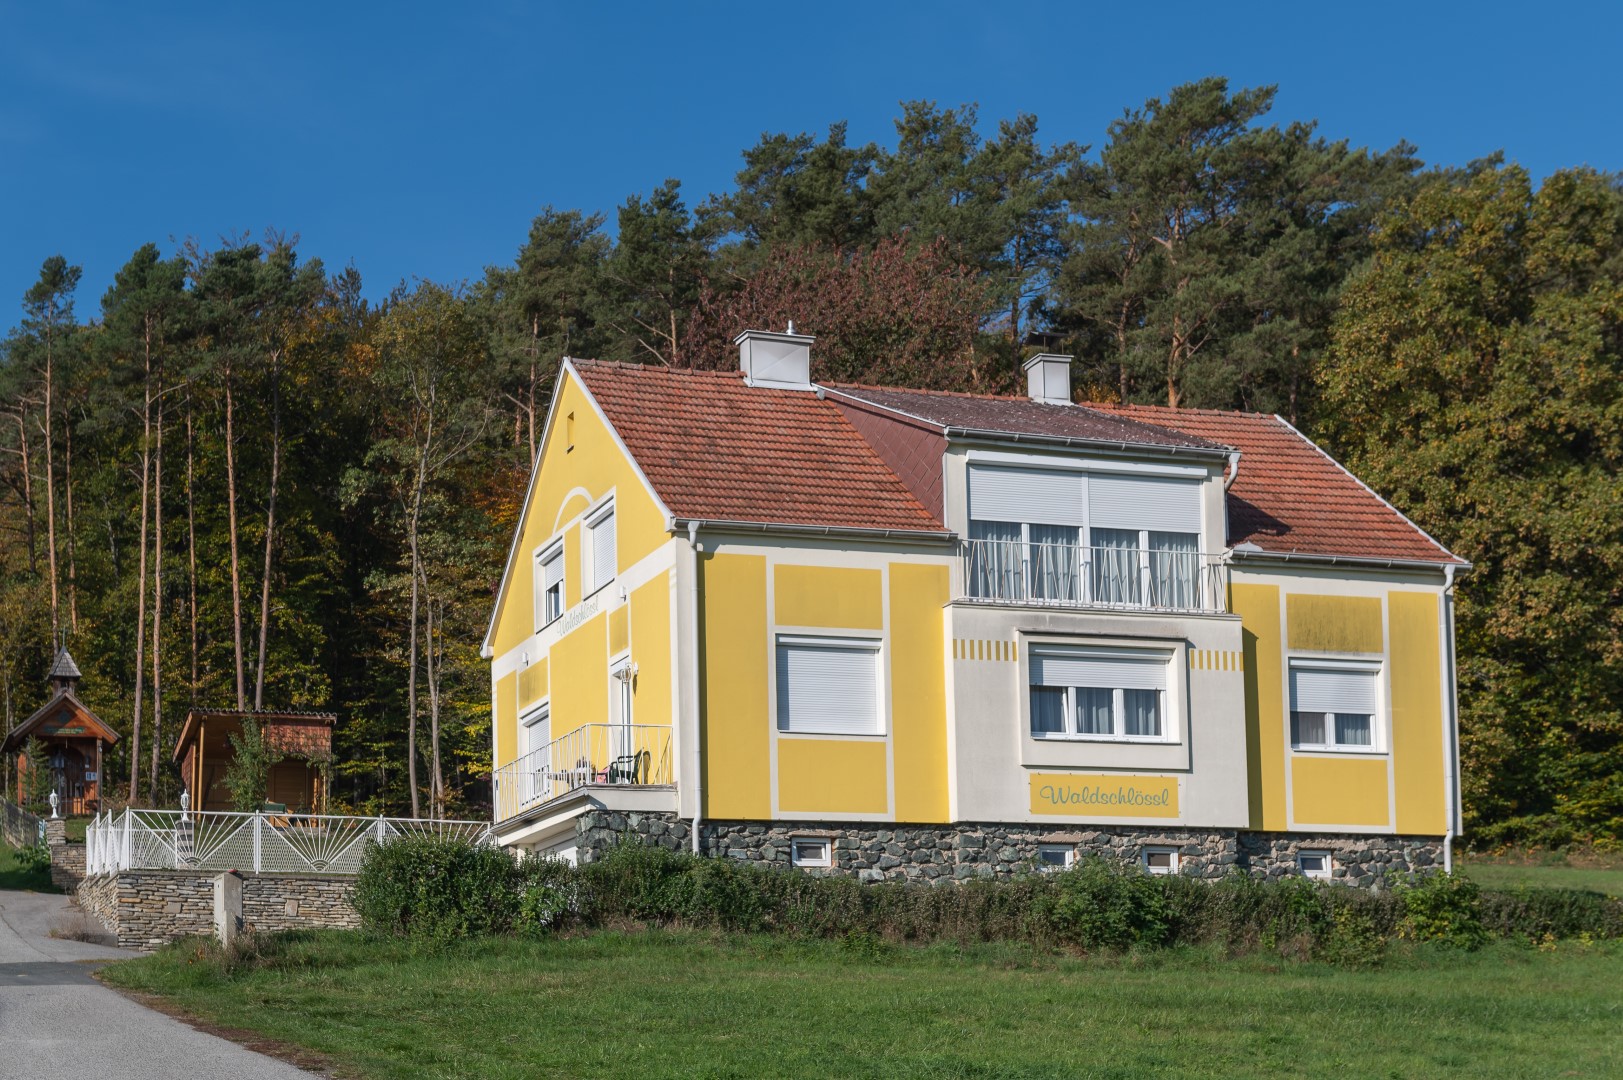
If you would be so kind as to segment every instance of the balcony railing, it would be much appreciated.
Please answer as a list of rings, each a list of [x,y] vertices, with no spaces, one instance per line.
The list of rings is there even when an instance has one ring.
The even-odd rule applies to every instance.
[[[1020,540],[965,540],[962,551],[965,599],[1067,607],[1194,612],[1222,612],[1226,610],[1223,564],[1221,557],[1190,550],[1027,543]]]
[[[670,727],[665,726],[605,724],[585,724],[498,768],[495,774],[495,820],[504,820],[587,785],[664,785],[672,783]]]

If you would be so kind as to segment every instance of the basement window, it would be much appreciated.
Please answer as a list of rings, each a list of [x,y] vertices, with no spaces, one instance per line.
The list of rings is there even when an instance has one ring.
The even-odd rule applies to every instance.
[[[1075,845],[1058,843],[1039,844],[1037,855],[1037,864],[1043,871],[1062,871],[1070,868],[1075,864]]]
[[[1333,863],[1328,851],[1303,851],[1298,853],[1297,860],[1298,868],[1303,875],[1312,878],[1327,879],[1331,877]]]
[[[794,837],[791,842],[791,861],[793,865],[804,867],[832,867],[832,844],[828,838],[814,837]]]
[[[1141,855],[1142,865],[1151,875],[1170,875],[1178,873],[1180,866],[1180,854],[1178,848],[1159,846],[1144,847]]]

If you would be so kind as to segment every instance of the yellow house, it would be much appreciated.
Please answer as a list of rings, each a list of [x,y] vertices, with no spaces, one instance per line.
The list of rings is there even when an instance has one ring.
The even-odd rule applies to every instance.
[[[1072,403],[1069,358],[1044,354],[1027,362],[1028,396],[991,397],[811,382],[809,336],[745,331],[737,371],[707,372],[565,360],[484,646],[491,664],[496,831],[508,845],[588,861],[624,835],[713,855],[885,878],[957,879],[1065,864],[1092,850],[1140,860],[1153,872],[1303,874],[1355,881],[1442,862],[1459,826],[1451,587],[1463,564],[1277,416]]]

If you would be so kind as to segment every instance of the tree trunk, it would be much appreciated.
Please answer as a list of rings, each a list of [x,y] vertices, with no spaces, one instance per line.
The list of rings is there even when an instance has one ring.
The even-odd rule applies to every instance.
[[[22,491],[26,512],[26,530],[29,559],[29,571],[31,576],[37,573],[37,516],[33,496],[31,477],[31,462],[28,445],[24,407],[20,404],[14,417],[18,425],[19,433],[19,451],[22,468]]]
[[[228,359],[224,369],[225,415],[226,436],[225,442],[227,480],[228,526],[231,574],[236,701],[238,712],[246,709],[243,642],[242,637],[242,603],[239,552],[239,539],[234,444],[234,412],[231,382],[231,366]]]
[[[409,617],[407,751],[408,781],[411,797],[412,817],[421,817],[417,776],[416,724],[417,720],[417,683],[419,592],[419,565],[418,526],[422,494],[422,464],[420,459],[408,525],[408,538],[411,566],[411,584]]]
[[[69,421],[64,427],[65,445],[65,518],[68,561],[68,599],[70,628],[76,633],[78,628],[76,557],[72,468],[72,425]]]
[[[271,366],[272,380],[272,456],[264,551],[254,701],[254,709],[262,709],[266,671],[273,549],[277,492],[279,479],[281,408],[278,354],[273,353]]]
[[[155,801],[158,796],[158,780],[162,741],[161,658],[161,617],[163,594],[163,564],[164,560],[162,474],[164,415],[162,380],[162,367],[160,363],[159,372],[159,392],[156,403],[153,498],[154,532],[154,577],[151,656],[152,673],[151,758],[149,777],[149,794]]]
[[[50,581],[52,639],[56,642],[60,625],[59,595],[54,505],[54,429],[53,424],[54,402],[54,305],[46,326],[46,353],[43,426],[46,474],[48,569]]]
[[[190,626],[190,702],[194,707],[197,703],[199,680],[196,537],[195,522],[193,416],[191,387],[188,382],[187,391],[186,432],[187,444],[186,471],[186,491],[188,532],[189,596],[188,610]]]
[[[440,704],[439,681],[440,672],[435,643],[435,601],[428,589],[425,575],[424,590],[427,595],[425,606],[425,672],[429,697],[431,748],[431,811],[436,818],[444,818],[445,793],[440,749]]]
[[[129,802],[133,805],[139,801],[140,747],[145,672],[144,659],[146,612],[146,567],[147,561],[152,393],[151,388],[151,324],[149,318],[144,336],[145,380],[143,414],[143,432],[140,457],[141,475],[140,489],[141,509],[139,536],[135,678],[132,731],[129,754],[130,767]]]

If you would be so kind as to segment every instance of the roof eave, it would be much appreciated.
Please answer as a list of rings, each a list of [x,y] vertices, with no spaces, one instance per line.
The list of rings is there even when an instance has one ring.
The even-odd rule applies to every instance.
[[[953,426],[942,429],[947,438],[976,439],[1009,443],[1033,443],[1119,453],[1150,452],[1203,457],[1226,462],[1238,448],[1216,445],[1209,447],[1186,446],[1169,444],[1037,434]]]
[[[811,536],[831,536],[898,541],[951,542],[958,539],[958,534],[949,530],[922,530],[754,521],[685,516],[676,515],[668,519],[670,531],[674,533],[684,531],[691,525],[696,525],[699,529]]]
[[[1470,562],[1456,557],[1434,560],[1305,552],[1296,551],[1286,552],[1269,551],[1264,549],[1250,550],[1231,548],[1229,554],[1232,559],[1239,561],[1262,561],[1314,563],[1324,565],[1350,564],[1367,566],[1371,568],[1401,568],[1442,570],[1451,566],[1458,572],[1468,572],[1474,567]]]

